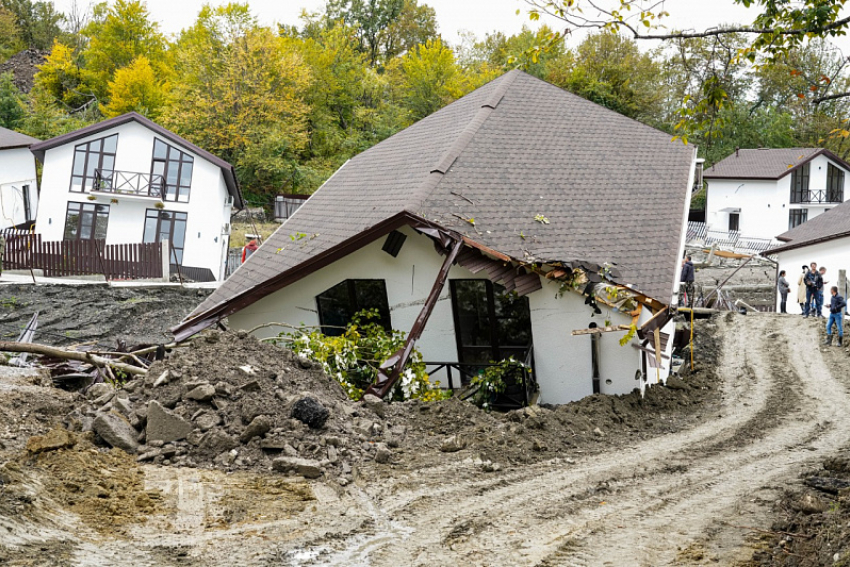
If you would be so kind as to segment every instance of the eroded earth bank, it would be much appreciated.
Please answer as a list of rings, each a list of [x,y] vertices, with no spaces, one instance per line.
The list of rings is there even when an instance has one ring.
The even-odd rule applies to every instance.
[[[841,564],[850,560],[850,541],[805,538],[823,548],[808,554],[830,563],[804,562],[802,549],[788,543],[803,525],[788,513],[827,518],[850,506],[845,493],[805,495],[808,511],[793,505],[805,478],[850,445],[850,360],[846,349],[820,346],[822,330],[815,322],[791,316],[727,314],[700,325],[696,372],[652,390],[648,396],[596,397],[558,408],[532,408],[503,415],[484,413],[462,402],[383,404],[350,402],[316,368],[305,368],[286,351],[242,335],[214,333],[197,338],[122,390],[85,396],[52,388],[42,375],[0,368],[0,565],[209,565],[468,566]],[[123,417],[133,428],[127,452],[109,446],[92,430],[94,418],[103,413]],[[150,406],[190,424],[186,439],[155,441]],[[308,396],[328,411],[326,423],[315,429],[291,417],[293,406]]]

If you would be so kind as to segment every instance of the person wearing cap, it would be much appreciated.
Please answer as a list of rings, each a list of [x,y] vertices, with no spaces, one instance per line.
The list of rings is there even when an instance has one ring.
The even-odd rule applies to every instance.
[[[805,309],[806,301],[806,292],[805,277],[808,271],[808,266],[804,265],[802,267],[802,272],[798,279],[797,285],[798,285],[797,301],[801,308],[801,312],[805,317],[806,307]]]

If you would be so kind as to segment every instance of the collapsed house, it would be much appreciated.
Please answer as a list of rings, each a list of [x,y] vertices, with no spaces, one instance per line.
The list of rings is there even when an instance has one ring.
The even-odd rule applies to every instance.
[[[340,168],[267,242],[173,331],[180,341],[227,318],[232,329],[248,329],[274,322],[322,326],[331,335],[363,308],[378,309],[381,325],[409,332],[407,347],[385,362],[372,393],[385,394],[399,374],[414,341],[429,366],[431,378],[455,389],[483,364],[513,357],[534,367],[520,404],[539,386],[539,402],[564,403],[595,393],[622,394],[667,378],[672,346],[669,307],[676,293],[696,156],[695,148],[671,141],[670,136],[518,71],[513,70],[357,156]],[[271,325],[254,332],[259,336],[273,336],[285,329]]]

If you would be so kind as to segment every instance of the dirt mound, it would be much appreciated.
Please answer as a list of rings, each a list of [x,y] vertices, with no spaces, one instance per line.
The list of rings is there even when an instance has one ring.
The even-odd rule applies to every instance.
[[[116,392],[106,385],[95,385],[89,392],[90,402],[67,417],[68,428],[78,431],[93,430],[110,444],[134,453],[141,462],[228,470],[273,471],[310,478],[335,478],[344,486],[356,478],[358,468],[371,464],[421,466],[423,461],[438,463],[459,452],[479,460],[485,469],[498,469],[502,464],[536,462],[560,452],[606,448],[626,441],[680,428],[690,419],[691,407],[701,405],[715,392],[713,376],[706,372],[695,372],[685,380],[671,379],[668,387],[652,387],[643,399],[637,392],[624,396],[592,396],[579,402],[557,407],[530,407],[504,414],[484,412],[470,403],[455,399],[432,403],[416,401],[389,404],[376,399],[349,401],[338,383],[308,361],[297,358],[290,351],[260,341],[244,333],[208,332],[151,367],[144,378],[133,380]]]
[[[166,343],[174,339],[168,330],[195,308],[212,291],[207,289],[182,288],[175,286],[135,287],[114,287],[106,285],[18,285],[3,285],[0,294],[0,337],[4,340],[16,339],[35,311],[39,311],[39,325],[34,340],[39,343],[60,346],[89,342],[96,342],[112,350],[120,339],[128,345]]]
[[[798,486],[785,491],[783,497],[775,506],[778,518],[773,524],[769,533],[761,533],[760,551],[755,552],[749,566],[787,566],[791,567],[842,566],[850,564],[850,452],[845,451],[837,456],[825,460],[820,467],[802,474]]]
[[[19,52],[0,64],[0,74],[8,72],[12,72],[14,77],[14,84],[23,94],[28,94],[31,90],[34,84],[34,76],[38,71],[37,66],[42,65],[45,61],[50,52],[33,49],[29,49]]]

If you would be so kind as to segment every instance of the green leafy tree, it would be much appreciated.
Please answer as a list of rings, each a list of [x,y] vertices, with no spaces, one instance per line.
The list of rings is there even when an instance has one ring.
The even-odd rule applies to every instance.
[[[57,41],[54,45],[44,64],[39,66],[39,71],[35,77],[33,92],[46,100],[50,100],[68,112],[80,112],[90,107],[96,107],[98,100],[97,89],[93,84],[96,80],[81,64],[79,55],[75,54],[73,48]]]
[[[14,14],[0,6],[0,62],[1,62],[24,47]]]
[[[139,55],[129,66],[116,70],[113,80],[109,82],[109,103],[101,106],[101,112],[107,117],[114,117],[131,111],[135,111],[152,119],[157,119],[165,103],[166,93],[166,87],[159,79],[147,58]]]
[[[654,53],[642,53],[634,41],[609,32],[601,32],[588,36],[578,47],[547,63],[545,70],[545,79],[587,99],[625,115],[649,123],[658,123],[661,119],[663,101],[661,75],[662,67],[654,57]]]
[[[432,113],[467,93],[473,87],[455,60],[453,51],[437,39],[418,46],[399,60],[394,61],[392,68],[387,70],[390,76],[399,78],[395,82],[399,85],[399,95],[412,120],[419,120]]]
[[[12,73],[2,73],[0,76],[0,127],[11,129],[16,129],[19,123],[25,116],[24,98],[14,83],[14,78]]]
[[[12,15],[20,40],[25,47],[43,50],[50,49],[54,41],[61,36],[64,19],[64,15],[56,10],[52,2],[44,1],[33,2],[29,0],[0,0],[0,8]]]
[[[89,76],[88,83],[99,101],[104,102],[108,96],[110,82],[118,69],[128,67],[141,56],[145,57],[152,69],[161,76],[166,75],[165,54],[166,43],[157,23],[151,20],[146,4],[139,0],[116,0],[113,5],[101,4],[95,7],[92,21],[82,30],[82,34],[89,40],[81,55],[81,62]]]
[[[193,26],[181,34],[174,49],[175,72],[168,104],[161,118],[165,124],[207,150],[234,164],[247,196],[266,200],[280,192],[297,190],[300,182],[299,159],[307,144],[307,117],[309,109],[303,97],[310,84],[310,71],[287,40],[258,25],[246,4],[231,4],[213,8],[205,5]]]

